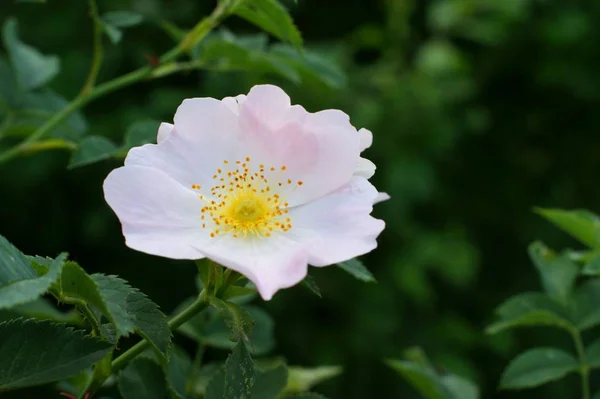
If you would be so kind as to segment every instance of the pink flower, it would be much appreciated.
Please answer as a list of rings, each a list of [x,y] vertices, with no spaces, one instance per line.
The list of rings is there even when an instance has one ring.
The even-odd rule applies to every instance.
[[[374,202],[384,199],[367,179],[373,175],[376,165],[360,156],[360,152],[371,145],[372,135],[367,129],[355,130],[345,113],[333,109],[310,114],[299,105],[291,106],[289,97],[280,88],[270,85],[254,86],[247,96],[227,97],[221,101],[211,98],[185,99],[176,112],[173,125],[164,123],[159,128],[157,143],[131,149],[122,167],[111,172],[104,183],[105,198],[120,219],[127,246],[143,252],[175,259],[198,259],[206,257],[241,273],[253,282],[264,299],[268,300],[280,289],[294,285],[306,277],[308,264],[318,267],[334,264],[369,252],[377,246],[376,240],[385,223],[370,216]]]

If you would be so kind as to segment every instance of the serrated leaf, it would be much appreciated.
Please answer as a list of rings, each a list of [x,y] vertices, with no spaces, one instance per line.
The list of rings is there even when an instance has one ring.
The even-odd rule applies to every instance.
[[[215,297],[210,297],[210,303],[219,313],[223,319],[226,325],[232,331],[234,340],[242,340],[248,342],[254,326],[254,321],[248,312],[237,304],[230,302],[225,302]]]
[[[245,19],[251,23],[279,38],[279,39],[290,43],[299,48],[302,46],[302,38],[286,8],[276,0],[249,0],[240,3],[233,9],[233,13]]]
[[[579,274],[579,266],[572,261],[567,254],[556,255],[541,242],[534,242],[529,247],[529,254],[537,269],[540,274],[543,286],[548,295],[556,299],[564,304],[569,300],[575,284],[576,279]]]
[[[168,392],[164,374],[160,366],[152,360],[144,357],[140,357],[133,360],[125,369],[120,372],[118,377],[119,389],[124,399],[164,399],[168,397]]]
[[[341,374],[343,370],[341,366],[320,366],[312,368],[308,368],[293,366],[288,366],[288,383],[285,389],[285,392],[302,392],[307,391],[319,384]]]
[[[394,360],[389,360],[385,362],[401,375],[426,399],[447,399],[445,389],[440,382],[439,377],[432,370],[421,365],[406,361]]]
[[[546,219],[554,224],[584,244],[592,248],[600,248],[600,218],[593,213],[586,210],[573,210],[551,209],[537,208],[536,212]]]
[[[539,293],[523,293],[510,298],[495,310],[499,320],[486,328],[487,334],[495,334],[510,328],[529,326],[552,326],[571,331],[574,327],[568,316],[566,311],[562,306],[543,294]]]
[[[255,381],[252,391],[251,399],[277,399],[283,391],[287,384],[288,378],[288,372],[286,367],[283,363],[273,368],[265,370],[257,370]]]
[[[20,41],[17,30],[17,22],[15,18],[9,18],[5,23],[3,29],[3,39],[12,67],[15,72],[20,86],[27,90],[38,88],[44,85],[58,74],[60,66],[58,57],[54,55],[45,56],[36,49]]]
[[[91,277],[98,285],[101,294],[120,331],[124,334],[135,331],[148,340],[154,349],[164,358],[168,357],[171,340],[171,332],[165,315],[159,310],[158,306],[138,290],[128,285],[126,281],[114,276],[108,276],[100,274],[95,274]]]
[[[33,268],[27,257],[23,254],[4,237],[0,235],[0,263],[2,266],[0,269],[0,286],[4,286],[16,281],[27,279],[37,278],[38,276],[36,272]]]
[[[224,398],[251,399],[252,390],[255,382],[255,372],[254,363],[246,347],[245,341],[240,339],[227,359],[225,369],[225,377]]]
[[[536,348],[527,351],[514,359],[505,370],[500,383],[502,389],[518,389],[535,387],[546,383],[560,379],[572,372],[577,370],[579,366],[577,361],[573,356],[566,352],[555,348]]]
[[[88,136],[80,142],[78,150],[73,154],[69,163],[69,168],[74,168],[87,165],[110,158],[117,149],[117,146],[108,139],[104,137],[96,136]]]
[[[374,277],[366,267],[359,259],[355,258],[347,261],[338,263],[337,266],[350,274],[357,279],[366,282],[376,282]]]
[[[320,298],[322,298],[321,292],[320,289],[317,284],[315,278],[311,275],[306,274],[308,275],[301,281],[301,285]]]
[[[0,236],[0,273],[0,309],[8,308],[18,305],[33,301],[46,292],[59,277],[66,259],[66,254],[61,254],[52,262],[45,273],[39,277],[35,270],[27,258],[17,249],[4,238]]]
[[[142,121],[138,121],[129,126],[125,135],[125,140],[124,149],[128,150],[133,147],[139,146],[150,143],[155,143],[160,122],[152,120],[144,120]]]
[[[600,280],[596,279],[591,279],[586,281],[578,287],[574,295],[573,308],[573,318],[577,326],[581,330],[585,330],[591,328],[600,324],[600,308],[597,303],[600,303]]]
[[[30,319],[45,320],[51,321],[59,323],[64,323],[72,325],[83,326],[83,321],[78,311],[72,310],[65,312],[59,310],[45,299],[43,298],[38,298],[33,301],[11,307],[9,310],[4,310],[0,311],[0,322],[23,317]]]
[[[73,298],[81,300],[93,306],[108,318],[111,322],[115,323],[112,313],[110,312],[104,299],[101,294],[97,283],[75,262],[69,261],[64,266],[58,286],[58,291],[57,295],[61,300],[68,301],[67,298]],[[115,325],[118,336],[124,335],[128,332],[121,330],[119,325]]]
[[[90,366],[105,356],[112,347],[112,345],[97,338],[86,336],[84,331],[46,321],[17,319],[8,322],[0,323],[0,391],[42,384],[61,379],[71,376]]]
[[[231,349],[235,346],[236,342],[232,341],[233,336],[231,330],[226,324],[222,316],[214,309],[208,309],[200,315],[194,317],[178,328],[178,332],[202,344],[203,345],[223,349]],[[251,317],[254,323],[254,327],[248,336],[250,340],[249,349],[253,355],[261,355],[270,351],[275,346],[274,333],[274,321],[268,313],[258,307],[245,305],[243,307]],[[183,302],[174,312],[174,314],[188,306],[194,299],[190,299]]]
[[[113,26],[121,28],[134,26],[140,24],[143,20],[143,16],[137,13],[129,11],[113,11],[104,13],[101,17],[103,21]]]

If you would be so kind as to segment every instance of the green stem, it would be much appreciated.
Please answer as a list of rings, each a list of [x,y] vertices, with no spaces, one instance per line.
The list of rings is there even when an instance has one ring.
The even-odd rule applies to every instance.
[[[209,304],[205,291],[202,291],[196,300],[188,307],[170,320],[168,324],[172,331],[174,331],[183,324],[207,308]],[[143,340],[135,345],[113,361],[111,369],[113,373],[118,371],[125,367],[130,361],[145,350],[149,346],[149,342],[147,340]]]
[[[79,399],[85,398],[86,393],[90,392],[94,387],[99,388],[110,375],[115,373],[124,368],[126,365],[150,346],[149,340],[144,339],[126,351],[121,355],[112,361],[109,375],[105,375],[99,380],[92,379],[82,391],[79,396]],[[168,322],[169,328],[174,331],[183,324],[204,310],[210,305],[205,291],[203,290],[192,304],[174,317]]]
[[[23,153],[25,149],[33,143],[39,140],[61,122],[74,112],[93,100],[147,78],[152,78],[151,73],[156,69],[170,62],[190,49],[205,37],[227,14],[225,9],[220,3],[212,13],[197,24],[178,45],[160,57],[160,63],[156,66],[146,66],[111,80],[88,90],[84,89],[75,99],[19,144],[0,155],[0,164],[8,161]],[[156,76],[161,77],[177,72],[179,68],[174,68]],[[92,71],[89,76],[95,82],[96,72]],[[94,60],[93,69],[97,62],[101,62]]]
[[[590,372],[590,367],[588,363],[580,332],[577,330],[572,330],[571,334],[573,338],[578,356],[580,365],[579,370],[581,378],[582,394],[582,399],[589,399],[591,398],[589,378]]]
[[[90,15],[92,19],[94,28],[93,33],[93,56],[92,65],[86,82],[81,93],[85,95],[93,89],[101,66],[104,54],[102,43],[102,27],[97,5],[95,0],[89,0]]]
[[[85,318],[92,326],[92,330],[96,336],[100,336],[100,327],[98,321],[96,317],[88,307],[86,302],[77,298],[65,297],[61,299],[65,303],[73,305],[82,312]]]

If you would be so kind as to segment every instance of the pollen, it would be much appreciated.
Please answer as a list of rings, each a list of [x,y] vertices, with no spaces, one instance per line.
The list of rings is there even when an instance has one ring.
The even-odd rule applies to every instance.
[[[236,160],[223,160],[212,177],[216,182],[208,191],[197,184],[190,185],[204,204],[200,210],[203,229],[207,229],[211,238],[224,235],[229,235],[234,238],[238,239],[253,238],[267,238],[278,232],[286,232],[293,228],[292,219],[287,217],[289,204],[285,199],[296,189],[304,183],[300,182],[290,187],[293,180],[284,175],[287,169],[286,165],[266,165],[262,163],[254,164],[249,156]]]

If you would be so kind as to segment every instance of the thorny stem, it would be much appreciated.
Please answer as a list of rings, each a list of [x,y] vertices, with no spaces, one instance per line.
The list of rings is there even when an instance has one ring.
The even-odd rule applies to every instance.
[[[94,87],[95,82],[102,58],[102,49],[100,45],[95,45],[93,64],[87,81],[81,93],[76,97],[64,108],[36,130],[19,144],[0,154],[0,164],[8,161],[25,152],[34,143],[38,141],[70,115],[90,102],[97,98],[145,79],[165,76],[183,69],[189,69],[193,64],[188,63],[181,69],[176,66],[165,71],[161,74],[152,75],[152,72],[173,61],[182,54],[188,51],[205,37],[229,13],[227,8],[221,2],[211,14],[199,22],[183,39],[180,43],[160,57],[157,65],[143,67]],[[97,35],[99,24],[95,16],[95,0],[90,0],[91,12],[95,22],[94,34],[95,40],[102,40]]]
[[[582,399],[589,399],[591,398],[589,378],[590,371],[590,367],[587,361],[581,335],[578,330],[572,330],[571,334],[574,341],[580,364],[579,371],[581,377],[582,395]]]

